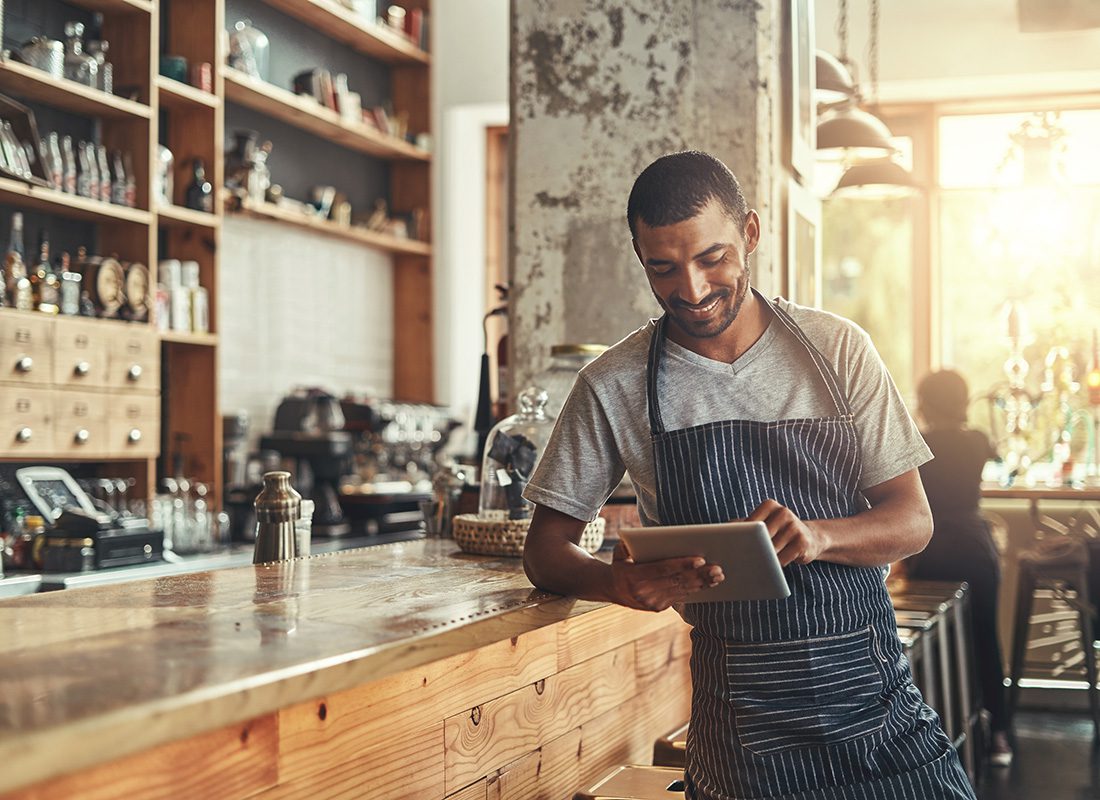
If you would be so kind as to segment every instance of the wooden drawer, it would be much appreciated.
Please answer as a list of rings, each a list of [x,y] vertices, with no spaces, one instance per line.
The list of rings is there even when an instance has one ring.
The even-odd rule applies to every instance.
[[[100,388],[108,386],[108,356],[109,338],[102,325],[63,318],[58,320],[54,337],[53,370],[53,382],[56,387],[79,388],[85,387]]]
[[[158,392],[160,387],[160,344],[158,334],[147,324],[134,324],[121,329],[109,331],[108,377],[108,387],[112,389],[140,392]]]
[[[32,457],[49,456],[53,452],[52,413],[51,394],[49,390],[30,386],[0,385],[0,457]]]
[[[49,385],[52,380],[52,336],[55,320],[48,316],[31,312],[0,312],[0,381],[30,385]]]
[[[160,396],[126,393],[107,395],[107,406],[108,455],[112,457],[132,457],[137,458],[156,457],[159,453],[160,423]]]
[[[109,449],[107,412],[109,396],[102,393],[58,390],[53,394],[53,429],[54,449],[60,455],[72,457],[102,457],[107,455]]]

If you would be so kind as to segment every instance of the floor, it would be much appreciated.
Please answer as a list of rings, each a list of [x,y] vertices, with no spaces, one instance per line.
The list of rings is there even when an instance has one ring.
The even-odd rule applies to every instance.
[[[1021,711],[1016,716],[1016,741],[1014,762],[1010,768],[989,768],[978,790],[978,800],[1100,800],[1100,751],[1094,750],[1092,727],[1087,715],[1063,712]]]

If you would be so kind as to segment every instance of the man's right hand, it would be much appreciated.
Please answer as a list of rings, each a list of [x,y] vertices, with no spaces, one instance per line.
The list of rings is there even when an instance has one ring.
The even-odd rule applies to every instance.
[[[641,610],[661,611],[684,600],[698,590],[715,586],[725,580],[721,566],[706,563],[702,557],[684,557],[638,564],[630,556],[621,540],[615,549],[611,566],[614,599],[621,605]]]

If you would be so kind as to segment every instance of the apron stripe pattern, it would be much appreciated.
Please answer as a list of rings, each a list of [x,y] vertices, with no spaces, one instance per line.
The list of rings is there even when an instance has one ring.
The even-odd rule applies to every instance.
[[[820,562],[784,568],[792,596],[782,600],[685,605],[682,614],[692,626],[693,702],[687,749],[687,798],[697,800],[973,800],[974,794],[934,711],[923,703],[904,657],[882,570]],[[833,369],[791,317],[776,303],[773,317],[804,346],[816,367],[805,382],[824,387],[836,411],[835,416],[767,422],[728,420],[671,431],[665,430],[659,404],[660,366],[668,319],[659,320],[650,345],[647,390],[661,524],[703,524],[746,518],[764,499],[773,498],[806,520],[850,517],[869,508],[859,488],[862,461],[851,406]]]

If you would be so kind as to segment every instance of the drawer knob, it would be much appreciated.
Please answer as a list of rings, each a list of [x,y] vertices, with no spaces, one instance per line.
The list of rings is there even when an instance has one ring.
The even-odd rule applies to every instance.
[[[135,428],[130,430],[128,437],[129,443],[137,443],[141,441],[142,437],[142,432],[138,429]]]
[[[135,382],[140,379],[143,373],[143,368],[138,364],[134,364],[129,368],[128,375],[128,379]]]
[[[29,356],[23,356],[16,361],[16,370],[23,373],[27,373],[32,370],[34,363],[33,359]]]
[[[88,430],[84,429],[80,429],[75,433],[74,440],[75,444],[80,445],[84,445],[89,441],[90,437]]]
[[[16,441],[23,443],[29,442],[32,437],[32,429],[28,427],[23,427],[15,434]]]
[[[79,377],[87,376],[90,371],[90,366],[88,362],[84,361],[80,361],[74,365],[74,374]]]

